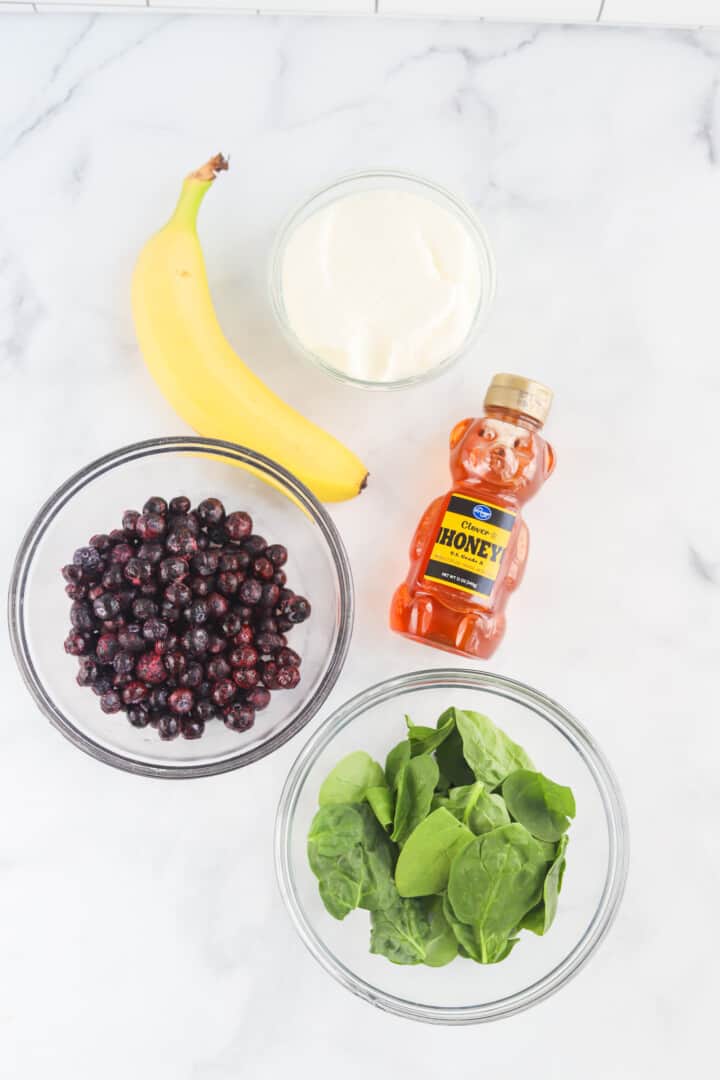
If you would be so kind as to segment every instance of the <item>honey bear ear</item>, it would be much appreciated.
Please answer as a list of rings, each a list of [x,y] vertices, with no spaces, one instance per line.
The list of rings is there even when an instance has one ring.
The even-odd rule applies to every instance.
[[[455,448],[461,440],[473,422],[474,418],[468,418],[459,422],[452,430],[450,437],[450,448],[451,450]]]
[[[556,459],[555,452],[550,443],[545,442],[545,477],[548,478],[552,473],[555,467]]]

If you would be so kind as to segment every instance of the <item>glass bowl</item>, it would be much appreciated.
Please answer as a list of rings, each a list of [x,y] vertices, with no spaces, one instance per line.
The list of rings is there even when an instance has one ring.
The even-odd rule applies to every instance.
[[[495,262],[487,236],[472,209],[448,191],[431,181],[401,171],[365,171],[343,177],[314,194],[288,217],[279,233],[271,255],[270,268],[270,296],[272,309],[285,338],[298,354],[311,361],[339,381],[367,389],[391,390],[404,388],[435,378],[466,354],[474,343],[489,310],[495,293]],[[290,324],[283,297],[282,274],[286,246],[294,230],[310,216],[339,199],[355,194],[374,190],[406,191],[430,199],[447,211],[463,226],[474,244],[481,281],[481,292],[471,325],[461,346],[429,370],[401,379],[382,381],[357,378],[340,371],[326,360],[308,349],[298,337]]]
[[[216,774],[248,765],[281,746],[310,721],[327,697],[341,672],[351,639],[354,607],[352,578],[344,545],[327,513],[305,486],[279,465],[243,447],[212,439],[182,437],[157,439],[131,445],[99,459],[73,475],[45,503],[30,526],[19,548],[9,591],[9,624],[15,657],[27,687],[45,716],[74,744],[99,760],[134,773],[157,777],[183,778]],[[186,494],[194,504],[208,496],[220,497],[228,509],[246,509],[252,515],[256,532],[288,547],[287,579],[296,592],[307,596],[312,605],[312,618],[292,629],[289,644],[303,656],[302,679],[296,690],[274,693],[269,708],[257,714],[255,726],[246,733],[233,732],[214,719],[199,740],[162,742],[153,728],[134,729],[123,713],[104,715],[92,690],[76,685],[77,659],[64,653],[63,642],[69,627],[70,605],[59,570],[92,535],[118,527],[124,509],[139,508],[151,494],[166,498]]]
[[[328,718],[312,735],[292,767],[280,799],[275,832],[276,869],[282,896],[302,941],[324,969],[349,990],[379,1008],[414,1020],[447,1024],[469,1024],[503,1018],[535,1005],[565,985],[590,959],[613,922],[624,890],[628,860],[628,834],[623,802],[610,766],[586,730],[562,707],[539,692],[513,680],[483,672],[445,669],[415,672],[382,682],[353,698]],[[326,912],[306,857],[306,836],[316,810],[319,785],[336,762],[352,750],[363,749],[383,763],[388,750],[404,737],[406,713],[418,724],[433,725],[441,712],[451,705],[485,713],[528,751],[538,768],[556,781],[573,787],[578,811],[570,831],[567,868],[555,923],[543,938],[526,932],[507,960],[487,967],[459,958],[445,967],[395,966],[384,957],[369,954],[369,913],[359,909],[339,923]]]

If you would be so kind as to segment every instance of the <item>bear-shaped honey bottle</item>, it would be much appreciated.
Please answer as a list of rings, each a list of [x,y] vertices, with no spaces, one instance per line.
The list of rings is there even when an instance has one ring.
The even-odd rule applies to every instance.
[[[405,582],[394,593],[389,621],[392,629],[408,637],[454,653],[484,659],[491,656],[504,636],[507,598],[521,582],[528,554],[529,536],[520,508],[537,492],[553,470],[556,456],[540,433],[552,403],[552,391],[538,382],[515,375],[495,374],[485,397],[483,417],[463,420],[454,427],[450,439],[451,490],[431,502],[418,525],[410,547],[410,568]]]

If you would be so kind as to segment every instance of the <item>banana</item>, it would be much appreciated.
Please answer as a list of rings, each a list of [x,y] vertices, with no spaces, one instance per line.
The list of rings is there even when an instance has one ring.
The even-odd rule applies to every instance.
[[[354,497],[365,487],[368,472],[360,460],[345,446],[280,399],[241,361],[223,334],[212,303],[203,256],[196,229],[197,211],[218,173],[229,166],[219,154],[185,179],[175,211],[167,224],[149,240],[138,258],[132,281],[132,306],[137,337],[144,359],[159,388],[182,418],[200,434],[242,444],[277,461],[301,480],[323,501],[340,501]]]

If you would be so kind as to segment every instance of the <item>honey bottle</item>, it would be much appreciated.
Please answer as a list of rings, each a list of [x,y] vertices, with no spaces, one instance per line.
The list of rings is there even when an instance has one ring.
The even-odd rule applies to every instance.
[[[555,457],[553,449],[540,434],[552,403],[552,391],[542,384],[514,374],[495,374],[485,396],[483,416],[460,421],[450,435],[451,490],[432,501],[422,517],[411,542],[409,573],[392,598],[390,628],[410,638],[453,653],[485,659],[491,656],[503,638],[506,620],[505,609],[509,596],[520,585],[528,555],[529,533],[520,510],[539,489],[554,469]]]

